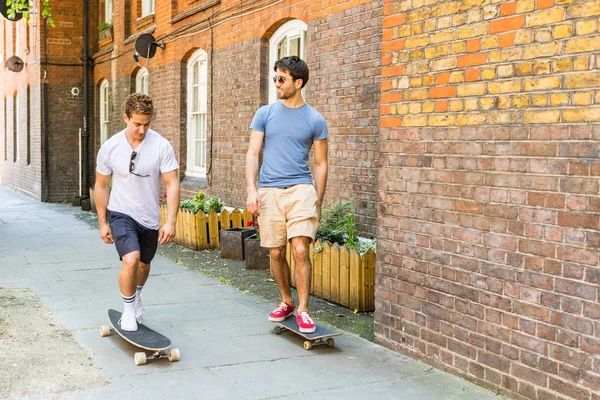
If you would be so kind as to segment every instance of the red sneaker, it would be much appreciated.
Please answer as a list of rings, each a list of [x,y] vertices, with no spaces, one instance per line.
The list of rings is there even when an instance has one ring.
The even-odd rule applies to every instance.
[[[292,315],[296,307],[283,301],[279,303],[279,304],[275,310],[269,314],[269,321],[279,322],[283,321],[287,318]]]
[[[299,312],[296,317],[297,323],[299,327],[300,332],[305,333],[312,333],[316,331],[316,326],[308,312]]]

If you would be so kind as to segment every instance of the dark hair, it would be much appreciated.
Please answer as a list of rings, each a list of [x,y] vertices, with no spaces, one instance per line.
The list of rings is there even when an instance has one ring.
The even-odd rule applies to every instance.
[[[127,96],[125,103],[125,113],[130,119],[133,113],[138,114],[148,115],[153,116],[154,110],[153,103],[151,97],[145,94],[141,93],[135,93]]]
[[[288,56],[290,57],[285,57],[275,62],[274,67],[274,71],[281,70],[289,73],[295,80],[302,79],[303,83],[301,88],[304,88],[309,78],[309,70],[307,65],[305,61],[296,56]]]

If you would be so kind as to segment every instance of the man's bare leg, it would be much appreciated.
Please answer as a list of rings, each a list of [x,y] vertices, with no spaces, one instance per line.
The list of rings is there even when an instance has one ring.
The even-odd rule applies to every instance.
[[[290,269],[286,257],[286,246],[275,248],[270,248],[269,250],[271,261],[271,271],[279,289],[283,301],[290,305],[295,304],[291,295],[291,280]]]
[[[308,308],[310,292],[312,266],[310,262],[309,246],[311,241],[309,237],[300,236],[302,237],[295,237],[291,239],[292,253],[295,264],[295,271],[294,275],[298,297],[298,305],[297,312],[308,312]]]
[[[118,280],[120,288],[121,294],[128,297],[133,296],[136,291],[136,283],[140,262],[140,251],[134,251],[122,256],[122,268],[118,276]]]

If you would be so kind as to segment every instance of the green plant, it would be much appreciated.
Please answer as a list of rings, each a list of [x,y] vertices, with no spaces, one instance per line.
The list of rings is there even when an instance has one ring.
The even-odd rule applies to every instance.
[[[358,248],[359,244],[357,231],[352,210],[353,205],[351,201],[333,204],[329,209],[323,210],[322,214],[322,218],[319,224],[316,237],[322,241],[327,241],[341,245],[347,245],[348,249]]]
[[[219,198],[215,196],[206,197],[203,191],[200,191],[191,199],[180,202],[180,208],[185,210],[189,210],[194,213],[198,213],[201,209],[204,213],[209,213],[212,211],[219,213],[223,210],[224,206],[224,202]]]
[[[17,12],[22,13],[24,18],[31,24],[30,13],[32,7],[29,0],[0,0],[1,1],[5,1],[7,8],[7,17],[10,19],[15,19]],[[47,23],[53,27],[55,27],[55,23],[51,17],[51,11],[50,0],[42,0],[41,14],[44,19],[46,19]]]
[[[109,22],[107,21],[105,21],[101,23],[98,28],[99,32],[103,32],[112,28],[112,24]]]

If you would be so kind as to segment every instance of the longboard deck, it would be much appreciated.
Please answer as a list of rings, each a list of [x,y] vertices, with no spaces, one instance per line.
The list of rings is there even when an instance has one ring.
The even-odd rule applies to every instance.
[[[322,326],[316,325],[316,331],[312,333],[306,333],[300,332],[299,328],[294,316],[292,316],[283,321],[274,323],[284,329],[292,331],[297,334],[309,340],[317,340],[330,337],[337,336],[341,335],[342,333],[333,331]]]
[[[122,313],[113,309],[109,309],[108,314],[109,320],[114,330],[124,339],[133,345],[140,348],[151,351],[161,351],[168,350],[171,346],[171,341],[166,337],[142,324],[138,324],[138,330],[133,332],[122,330],[118,322],[122,315]]]

